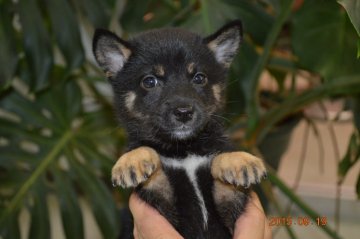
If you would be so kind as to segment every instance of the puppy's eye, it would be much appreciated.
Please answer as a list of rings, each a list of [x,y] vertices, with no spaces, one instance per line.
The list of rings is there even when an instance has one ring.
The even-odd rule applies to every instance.
[[[195,74],[192,80],[192,83],[198,85],[204,86],[207,82],[208,81],[207,77],[204,73],[200,72],[199,72]]]
[[[155,87],[158,86],[159,83],[157,78],[155,76],[151,75],[148,75],[144,77],[141,82],[141,87],[143,87],[145,89],[150,89]]]

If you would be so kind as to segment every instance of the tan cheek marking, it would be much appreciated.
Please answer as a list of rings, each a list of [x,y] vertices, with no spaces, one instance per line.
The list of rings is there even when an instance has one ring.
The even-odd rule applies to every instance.
[[[136,94],[133,92],[131,91],[127,93],[125,97],[125,105],[127,109],[131,112],[133,111],[134,106],[136,98]]]
[[[193,74],[194,72],[195,67],[195,63],[194,62],[190,63],[187,67],[187,70],[189,74]]]
[[[218,84],[216,84],[212,86],[212,88],[213,94],[217,102],[221,102],[221,92],[222,90],[220,85]]]
[[[164,76],[165,74],[165,70],[163,66],[161,65],[156,65],[155,67],[154,65],[154,70],[156,75],[159,76]]]
[[[130,91],[131,92],[126,93],[125,98],[125,106],[130,113],[134,116],[138,118],[147,118],[147,116],[145,116],[141,113],[134,110],[134,107],[136,98],[136,94],[134,92]]]

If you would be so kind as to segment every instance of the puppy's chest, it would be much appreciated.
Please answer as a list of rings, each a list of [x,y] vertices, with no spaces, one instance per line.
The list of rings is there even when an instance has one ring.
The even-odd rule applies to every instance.
[[[207,156],[189,155],[188,157],[181,159],[162,157],[161,158],[163,169],[169,181],[173,193],[175,206],[180,212],[184,218],[190,218],[197,215],[197,222],[201,227],[206,228],[208,224],[210,214],[212,214],[211,209],[213,204],[212,199],[211,192],[213,182],[210,171],[210,165],[213,156]]]

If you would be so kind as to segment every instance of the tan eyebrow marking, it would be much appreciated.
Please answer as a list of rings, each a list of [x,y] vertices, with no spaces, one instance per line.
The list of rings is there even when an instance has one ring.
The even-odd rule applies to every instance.
[[[195,67],[195,63],[193,62],[189,64],[188,63],[187,70],[189,74],[193,74],[194,72]]]
[[[163,76],[165,75],[165,71],[163,66],[161,65],[155,65],[154,67],[154,71],[157,76]]]

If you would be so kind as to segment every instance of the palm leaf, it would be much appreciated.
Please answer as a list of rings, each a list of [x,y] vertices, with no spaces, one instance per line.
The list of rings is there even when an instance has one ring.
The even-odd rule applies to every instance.
[[[72,80],[62,81],[50,90],[42,93],[34,99],[25,96],[14,90],[0,103],[1,109],[13,117],[4,116],[0,117],[1,124],[0,133],[6,142],[1,145],[2,156],[0,160],[0,174],[4,188],[12,188],[16,190],[0,190],[0,197],[4,203],[0,218],[2,234],[6,234],[8,230],[12,230],[10,234],[15,233],[16,227],[8,227],[9,218],[13,218],[22,209],[27,208],[31,214],[30,238],[36,235],[37,238],[49,238],[49,213],[47,208],[46,197],[54,193],[58,196],[65,234],[70,238],[83,238],[82,219],[78,198],[79,194],[89,202],[102,232],[106,238],[114,238],[117,232],[116,208],[110,192],[108,188],[110,180],[108,175],[104,175],[103,169],[109,169],[111,164],[111,152],[115,151],[105,143],[111,141],[114,146],[113,122],[97,119],[102,116],[101,109],[95,112],[84,112],[82,101],[82,93],[76,81]],[[108,154],[103,153],[99,148],[107,149]],[[88,117],[96,113],[97,117]],[[101,128],[98,122],[103,123]],[[18,180],[13,180],[15,175]],[[92,127],[96,124],[97,128]]]

